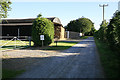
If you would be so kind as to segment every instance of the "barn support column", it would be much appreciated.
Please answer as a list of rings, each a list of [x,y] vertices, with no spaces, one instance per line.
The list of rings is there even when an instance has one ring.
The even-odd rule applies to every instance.
[[[18,40],[20,36],[20,29],[18,27]]]

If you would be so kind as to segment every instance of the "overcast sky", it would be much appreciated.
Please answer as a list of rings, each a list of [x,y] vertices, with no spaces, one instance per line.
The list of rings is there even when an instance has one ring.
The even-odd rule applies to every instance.
[[[9,11],[9,15],[8,18],[30,18],[37,17],[37,16],[40,12],[43,16],[44,17],[58,17],[61,21],[63,25],[64,26],[65,26],[72,20],[78,19],[79,18],[83,16],[90,19],[94,22],[96,30],[97,29],[99,29],[99,25],[101,24],[102,20],[102,8],[98,6],[100,5],[98,4],[107,4],[110,6],[105,7],[105,18],[108,22],[109,21],[115,12],[117,9],[118,11],[118,0],[113,0],[108,2],[104,2],[104,0],[100,1],[101,0],[89,0],[89,3],[88,0],[85,1],[81,0],[64,0],[65,1],[67,2],[63,2],[63,0],[59,0],[55,1],[56,0],[49,0],[49,3],[48,1],[47,3],[48,0],[43,0],[46,1],[47,2],[42,2],[44,1],[42,0],[11,0],[12,2],[12,6],[11,4],[12,9],[13,10]],[[59,1],[61,2],[58,2]]]

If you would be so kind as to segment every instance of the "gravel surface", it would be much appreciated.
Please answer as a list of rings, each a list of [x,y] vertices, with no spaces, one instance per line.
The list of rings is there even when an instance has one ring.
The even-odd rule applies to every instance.
[[[4,60],[3,67],[6,68],[18,69],[18,68],[22,69],[22,68],[27,70],[26,72],[16,78],[104,78],[103,72],[101,66],[99,59],[99,56],[97,52],[95,43],[93,37],[86,39],[82,41],[70,48],[61,52],[51,51],[52,52],[47,51],[37,50],[19,50],[7,52],[2,53],[4,54]],[[13,67],[8,67],[9,65]],[[22,66],[17,66],[15,65],[20,65]],[[13,58],[8,58],[11,57]],[[12,66],[11,64],[12,62]],[[7,64],[8,63],[10,64]]]

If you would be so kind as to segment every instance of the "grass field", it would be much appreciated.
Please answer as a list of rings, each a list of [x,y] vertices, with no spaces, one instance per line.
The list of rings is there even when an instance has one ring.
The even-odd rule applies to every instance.
[[[29,46],[29,41],[21,41],[15,40],[17,41],[4,40],[0,40],[0,44],[1,50],[13,49],[18,48],[25,48]],[[33,44],[35,43],[31,42],[31,46],[33,46]]]
[[[50,46],[44,49],[46,50],[64,50],[69,48],[78,43],[79,42],[69,42],[65,41],[67,42],[62,41],[58,41],[60,42],[57,42],[57,46],[56,47],[56,43],[53,43],[49,45]]]
[[[119,78],[119,56],[117,56],[118,52],[116,51],[112,51],[107,45],[107,44],[100,41],[96,39],[95,40],[99,53],[101,62],[104,69],[106,79],[107,78]]]

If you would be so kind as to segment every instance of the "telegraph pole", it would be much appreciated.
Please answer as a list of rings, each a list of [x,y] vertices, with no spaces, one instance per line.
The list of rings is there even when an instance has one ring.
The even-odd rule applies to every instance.
[[[102,4],[104,5],[100,5],[98,6],[103,7],[103,22],[104,20],[104,7],[108,6],[108,4]]]

